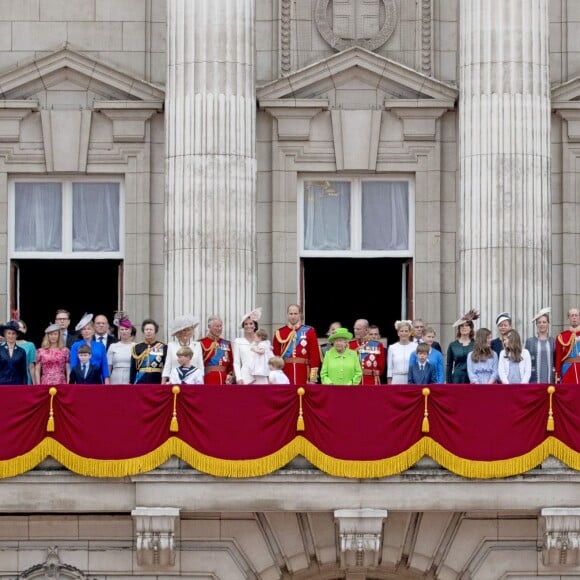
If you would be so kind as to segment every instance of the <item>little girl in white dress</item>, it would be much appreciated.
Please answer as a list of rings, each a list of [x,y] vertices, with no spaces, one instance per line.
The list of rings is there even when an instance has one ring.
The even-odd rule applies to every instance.
[[[268,366],[268,361],[273,355],[271,343],[268,339],[267,332],[262,329],[258,329],[255,334],[256,338],[251,344],[250,349],[252,353],[247,365],[248,379],[245,384],[260,383],[267,383],[270,370]]]

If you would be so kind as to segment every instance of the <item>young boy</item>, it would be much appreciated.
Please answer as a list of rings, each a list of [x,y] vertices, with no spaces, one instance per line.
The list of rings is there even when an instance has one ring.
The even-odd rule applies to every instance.
[[[283,358],[278,356],[269,357],[268,364],[270,370],[269,377],[269,384],[289,384],[289,379],[282,370],[285,363]]]
[[[178,366],[173,369],[168,380],[170,384],[203,384],[204,380],[203,372],[198,368],[192,365],[193,350],[188,346],[182,346],[177,351],[177,356]]]
[[[431,348],[427,343],[418,343],[416,350],[417,362],[409,366],[408,377],[408,384],[418,384],[422,385],[427,384],[432,384],[437,382],[436,371],[435,367],[428,362],[427,358]]]
[[[91,353],[91,347],[85,344],[80,346],[77,351],[79,362],[72,368],[70,373],[69,384],[103,384],[103,379],[100,366],[90,363]]]

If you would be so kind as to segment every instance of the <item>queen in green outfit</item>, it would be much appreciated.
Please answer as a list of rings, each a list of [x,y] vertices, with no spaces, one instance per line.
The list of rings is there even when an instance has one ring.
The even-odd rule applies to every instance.
[[[354,336],[345,328],[338,328],[327,340],[333,345],[325,354],[320,374],[322,384],[337,385],[356,385],[360,384],[362,377],[362,372],[358,352],[348,348],[348,343]]]

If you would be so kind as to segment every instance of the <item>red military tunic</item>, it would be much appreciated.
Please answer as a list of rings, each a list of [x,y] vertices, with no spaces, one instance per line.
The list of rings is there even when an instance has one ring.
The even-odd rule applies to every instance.
[[[315,329],[306,325],[300,325],[296,329],[292,326],[287,325],[277,330],[274,336],[272,345],[274,355],[283,357],[285,364],[283,370],[291,384],[302,384],[316,382],[321,363],[321,353]]]
[[[361,385],[379,385],[385,370],[386,362],[386,352],[382,343],[374,340],[358,340],[357,339],[349,341],[349,349],[358,351],[360,361],[363,375]]]
[[[199,341],[202,349],[205,375],[204,380],[204,384],[226,384],[228,375],[233,373],[233,356],[230,341],[223,339],[216,339],[208,336],[203,338]]]
[[[580,384],[580,329],[562,331],[556,338],[555,345],[554,361],[556,380],[558,382],[565,383]]]

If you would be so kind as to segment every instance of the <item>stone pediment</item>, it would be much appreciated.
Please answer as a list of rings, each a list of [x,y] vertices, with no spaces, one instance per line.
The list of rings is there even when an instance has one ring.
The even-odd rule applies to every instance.
[[[87,90],[94,94],[97,99],[108,100],[157,102],[164,103],[164,90],[157,86],[136,78],[129,73],[105,64],[87,55],[65,46],[51,54],[19,64],[0,74],[0,100],[22,100],[31,99],[39,93],[48,89],[59,90],[66,89]]]
[[[457,89],[447,84],[422,74],[401,64],[360,47],[353,47],[308,66],[258,88],[257,95],[261,107],[271,106],[271,101],[313,100],[328,101],[328,107],[356,108],[356,101],[366,91],[375,91],[379,100],[395,100],[434,101],[430,106],[443,106],[453,108],[458,95]],[[382,108],[383,102],[371,102],[363,100],[361,108]],[[353,107],[348,106],[349,97],[353,99]]]

